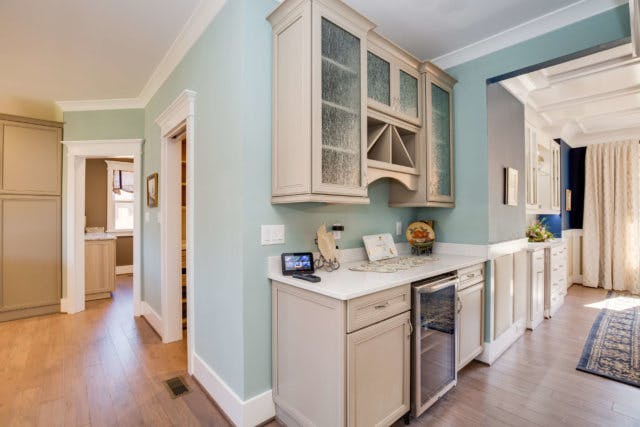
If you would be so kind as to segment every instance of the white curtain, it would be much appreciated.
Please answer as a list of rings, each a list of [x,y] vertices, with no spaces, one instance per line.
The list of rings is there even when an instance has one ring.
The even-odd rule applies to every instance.
[[[607,143],[589,146],[586,153],[584,215],[583,230],[583,283],[587,286],[640,293],[640,145],[637,140]]]

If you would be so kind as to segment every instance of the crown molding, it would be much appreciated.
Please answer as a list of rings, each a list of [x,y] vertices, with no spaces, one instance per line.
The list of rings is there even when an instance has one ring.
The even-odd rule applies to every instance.
[[[478,58],[550,32],[601,13],[627,3],[627,0],[583,0],[546,14],[456,50],[433,59],[431,61],[442,69],[446,69]]]
[[[143,109],[196,42],[221,10],[227,0],[201,0],[198,4],[171,46],[150,77],[137,98],[70,101],[57,101],[56,103],[63,112],[126,109]]]
[[[157,67],[152,74],[138,97],[143,103],[145,107],[152,97],[173,71],[191,48],[200,37],[222,8],[227,0],[201,0],[188,20],[182,30]]]
[[[116,110],[125,109],[141,109],[145,107],[145,104],[138,98],[122,98],[120,99],[85,100],[67,101],[56,101],[56,104],[63,112],[78,111]]]

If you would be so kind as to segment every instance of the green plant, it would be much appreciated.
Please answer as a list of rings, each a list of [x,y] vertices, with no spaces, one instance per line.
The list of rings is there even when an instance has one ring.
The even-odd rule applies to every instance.
[[[547,229],[544,219],[537,221],[528,227],[527,226],[526,235],[530,242],[543,242],[553,238],[553,234]]]

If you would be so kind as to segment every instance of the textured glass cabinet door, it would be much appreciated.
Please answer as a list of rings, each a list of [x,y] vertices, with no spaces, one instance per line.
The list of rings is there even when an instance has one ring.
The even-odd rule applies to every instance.
[[[361,181],[361,53],[361,43],[359,38],[322,17],[321,28],[322,60],[321,65],[322,108],[322,132],[321,177],[322,183],[348,187],[361,187]]]
[[[400,112],[412,117],[418,117],[418,93],[419,87],[417,78],[401,70],[399,72],[399,106]]]
[[[367,74],[368,97],[387,106],[391,106],[390,75],[390,64],[389,62],[368,51]]]
[[[451,128],[451,110],[450,93],[432,82],[431,87],[431,135],[429,147],[430,152],[429,173],[429,197],[436,201],[447,201],[452,198],[452,180],[451,159],[452,153]]]

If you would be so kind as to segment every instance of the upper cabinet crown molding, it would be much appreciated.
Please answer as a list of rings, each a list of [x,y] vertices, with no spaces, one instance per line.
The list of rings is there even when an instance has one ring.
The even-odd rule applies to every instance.
[[[419,66],[419,71],[422,73],[427,73],[432,76],[439,80],[444,84],[452,88],[454,87],[457,82],[457,80],[448,74],[440,68],[434,64],[428,61],[426,61]]]

